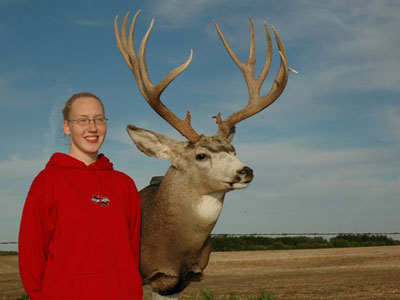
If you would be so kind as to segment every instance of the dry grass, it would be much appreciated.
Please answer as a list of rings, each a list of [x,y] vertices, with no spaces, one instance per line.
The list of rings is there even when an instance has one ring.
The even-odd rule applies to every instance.
[[[19,297],[24,294],[24,290],[21,283],[19,274],[18,265],[18,256],[0,256],[0,299],[4,298],[9,299],[14,299]]]
[[[255,296],[263,290],[271,292],[277,300],[340,299],[400,299],[400,246],[392,247],[351,248],[331,249],[300,250],[212,253],[210,263],[205,272],[206,276],[205,280],[191,285],[183,294],[189,296],[196,296],[202,287],[207,287],[217,294],[227,294],[232,293],[240,297]]]
[[[190,297],[199,297],[201,289],[207,288],[212,291],[215,296],[233,294],[239,297],[244,298],[259,295],[261,291],[269,291],[275,296],[276,300],[309,300],[313,299],[334,300],[350,300],[354,299],[383,300],[400,299],[400,246],[385,247],[352,248],[330,249],[300,250],[266,251],[238,252],[218,252],[212,253],[209,265],[205,272],[205,279],[201,282],[193,283],[182,293],[181,298]],[[0,298],[5,297],[11,299],[19,297],[24,293],[19,277],[17,266],[17,256],[0,257]],[[145,287],[145,298],[151,298],[151,292],[149,287]]]

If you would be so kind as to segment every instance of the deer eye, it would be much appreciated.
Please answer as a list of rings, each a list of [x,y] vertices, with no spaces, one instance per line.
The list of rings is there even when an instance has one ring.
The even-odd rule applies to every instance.
[[[201,154],[196,155],[196,159],[199,160],[203,160],[207,157],[206,154],[201,153]]]

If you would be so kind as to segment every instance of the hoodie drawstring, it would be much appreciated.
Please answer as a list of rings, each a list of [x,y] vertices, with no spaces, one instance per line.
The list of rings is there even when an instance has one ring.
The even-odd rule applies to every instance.
[[[98,194],[97,196],[95,195],[92,196],[92,200],[93,202],[98,204],[102,207],[105,206],[109,206],[110,202],[110,199],[106,197],[103,197],[102,193],[101,192],[101,188],[100,177],[97,169],[95,165],[94,166],[95,173],[96,175],[96,179],[98,187]]]
[[[100,179],[99,176],[98,171],[95,165],[94,166],[95,173],[96,175],[96,179],[98,187],[98,197],[101,198],[102,198],[101,191]]]

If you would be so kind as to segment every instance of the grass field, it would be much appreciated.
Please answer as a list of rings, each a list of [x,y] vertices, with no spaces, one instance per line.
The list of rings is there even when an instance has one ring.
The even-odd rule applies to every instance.
[[[313,299],[328,300],[351,300],[356,299],[381,300],[400,300],[400,246],[383,247],[345,248],[327,249],[231,252],[215,252],[211,254],[210,262],[205,272],[205,280],[192,284],[181,294],[181,298],[200,298],[202,289],[210,291],[215,299],[225,296],[226,300],[232,294],[239,298],[246,299],[260,295],[264,291],[271,294],[275,300],[309,300]],[[15,299],[24,294],[18,273],[16,256],[0,257],[0,299]],[[151,299],[151,289],[145,286],[145,299]]]

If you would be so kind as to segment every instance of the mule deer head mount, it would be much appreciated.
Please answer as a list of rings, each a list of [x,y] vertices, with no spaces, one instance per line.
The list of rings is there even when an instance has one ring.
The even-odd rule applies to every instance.
[[[248,88],[249,96],[248,105],[223,120],[220,112],[215,116],[218,126],[218,133],[214,136],[199,135],[191,125],[191,116],[189,110],[184,120],[179,118],[159,99],[162,93],[171,82],[188,67],[192,60],[193,54],[192,50],[186,62],[174,69],[155,86],[150,79],[145,58],[146,46],[154,23],[154,19],[142,40],[137,56],[134,44],[134,30],[139,10],[134,16],[127,35],[127,24],[129,13],[125,15],[120,33],[116,17],[114,23],[117,45],[125,61],[132,72],[141,93],[152,109],[156,112],[188,140],[179,141],[157,133],[131,125],[127,125],[127,131],[138,148],[148,155],[169,160],[172,165],[163,178],[161,184],[151,184],[139,192],[142,198],[142,226],[140,264],[140,270],[144,284],[151,284],[153,290],[163,296],[181,292],[192,281],[201,280],[203,270],[207,265],[211,249],[210,234],[220,214],[226,192],[247,187],[253,178],[253,170],[242,163],[235,155],[235,150],[231,143],[234,133],[234,128],[237,123],[265,109],[279,97],[287,84],[289,71],[294,71],[288,67],[285,50],[277,32],[273,28],[278,46],[281,60],[280,66],[271,88],[267,95],[261,97],[260,90],[270,68],[272,57],[272,43],[267,23],[265,27],[268,44],[268,51],[265,64],[258,78],[254,76],[255,58],[255,43],[253,23],[250,18],[250,52],[247,62],[240,61],[215,22],[216,29],[228,53],[242,72]],[[179,242],[173,242],[178,236]]]

